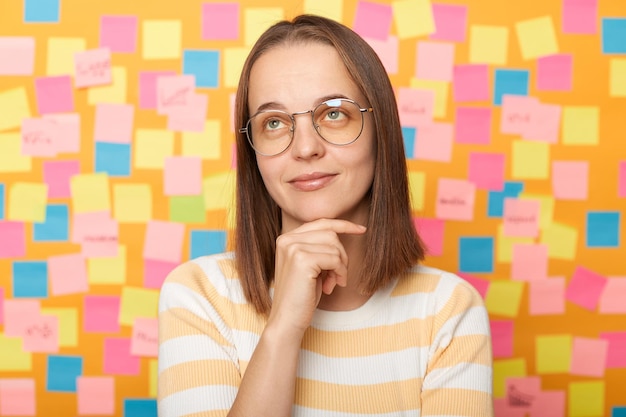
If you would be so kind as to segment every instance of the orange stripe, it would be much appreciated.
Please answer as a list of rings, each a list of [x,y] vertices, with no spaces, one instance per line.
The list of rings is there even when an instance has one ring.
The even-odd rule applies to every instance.
[[[197,360],[176,365],[168,368],[159,374],[158,379],[158,397],[162,399],[172,394],[189,389],[210,385],[229,385],[238,387],[241,381],[241,377],[238,371],[232,362],[224,360]]]
[[[199,335],[208,336],[223,345],[231,344],[221,335],[212,322],[199,317],[188,310],[181,308],[174,308],[159,313],[159,337],[160,343],[179,337]]]
[[[427,390],[422,393],[423,405],[421,416],[424,417],[430,415],[447,415],[470,416],[492,417],[494,415],[493,404],[493,400],[491,395],[480,391],[452,388],[441,388],[433,390]]]
[[[469,335],[465,336],[456,336],[447,347],[437,349],[429,363],[428,371],[439,368],[448,368],[459,364],[463,362],[482,365],[491,366],[492,362],[491,342],[489,336],[483,335]]]
[[[435,291],[440,280],[440,275],[421,273],[408,273],[402,276],[401,276],[398,283],[392,292],[391,296],[401,296],[418,293],[430,293]]]

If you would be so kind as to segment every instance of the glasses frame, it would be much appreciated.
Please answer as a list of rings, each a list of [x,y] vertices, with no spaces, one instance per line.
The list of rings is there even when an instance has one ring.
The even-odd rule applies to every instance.
[[[276,156],[281,154],[288,150],[292,144],[295,135],[296,123],[295,115],[311,114],[311,122],[318,136],[327,143],[336,146],[346,146],[355,142],[362,134],[364,126],[364,113],[370,113],[374,111],[373,107],[362,108],[357,102],[351,99],[340,97],[328,99],[309,110],[291,113],[281,110],[261,110],[250,116],[244,127],[239,128],[238,132],[242,134],[245,133],[249,144],[256,153],[263,156]],[[328,103],[337,100],[348,102],[354,104],[358,109],[361,115],[361,126],[359,132],[355,138],[349,142],[340,144],[333,143],[323,137],[319,130],[320,126],[315,124],[314,114],[321,106],[326,105],[329,107],[338,107],[336,106],[328,106]],[[253,144],[250,124],[253,118],[262,113],[277,112],[284,114],[289,117],[292,123],[289,132],[290,140],[286,147],[278,153],[269,154],[260,152]]]

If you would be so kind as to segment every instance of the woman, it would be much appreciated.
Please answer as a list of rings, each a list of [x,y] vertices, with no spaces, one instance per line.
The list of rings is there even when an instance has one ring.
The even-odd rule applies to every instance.
[[[488,318],[479,295],[469,284],[454,275],[418,265],[425,254],[412,223],[403,143],[393,90],[382,64],[367,43],[344,25],[316,16],[299,16],[291,22],[280,22],[266,31],[255,44],[243,68],[236,101],[237,141],[237,221],[235,252],[204,257],[185,263],[170,274],[162,288],[160,304],[159,416],[424,416],[429,415],[492,416],[491,379],[491,350]]]

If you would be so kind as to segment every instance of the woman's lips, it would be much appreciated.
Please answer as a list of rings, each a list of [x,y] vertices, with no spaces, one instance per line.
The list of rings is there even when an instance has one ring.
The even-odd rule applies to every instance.
[[[296,190],[303,191],[314,191],[322,188],[327,185],[335,178],[336,174],[326,173],[314,173],[308,174],[300,175],[288,181]]]

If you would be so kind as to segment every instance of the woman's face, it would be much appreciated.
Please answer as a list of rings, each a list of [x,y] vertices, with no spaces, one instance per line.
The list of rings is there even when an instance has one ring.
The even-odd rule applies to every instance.
[[[293,141],[287,150],[275,156],[264,156],[257,153],[257,163],[265,185],[270,195],[282,210],[283,232],[291,230],[304,223],[323,218],[340,218],[366,225],[369,208],[368,192],[372,184],[375,164],[374,127],[372,114],[364,113],[363,131],[357,140],[349,145],[337,146],[324,141],[314,129],[310,113],[294,115],[296,121]],[[266,52],[256,61],[251,70],[248,101],[249,111],[252,116],[262,109],[281,110],[290,114],[310,110],[329,98],[348,98],[357,102],[361,108],[370,106],[352,80],[334,47],[319,43],[300,44],[278,46]]]

